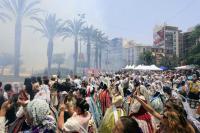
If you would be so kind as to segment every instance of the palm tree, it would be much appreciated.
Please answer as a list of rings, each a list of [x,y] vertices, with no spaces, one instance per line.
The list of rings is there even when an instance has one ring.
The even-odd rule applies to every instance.
[[[102,36],[99,44],[100,44],[99,47],[99,67],[101,70],[102,64],[102,50],[106,48],[108,46],[106,45],[110,43],[109,42],[108,37],[106,37]]]
[[[104,38],[105,34],[106,33],[103,33],[97,29],[94,31],[93,40],[95,44],[95,56],[94,60],[95,64],[94,62],[96,68],[100,68],[101,66],[101,61],[102,53],[103,45],[101,44],[103,44],[105,40],[104,41],[105,37]]]
[[[29,26],[31,27],[42,34],[42,37],[46,38],[47,40],[48,38],[47,58],[48,56],[48,76],[50,76],[51,72],[52,57],[53,51],[54,40],[56,37],[60,37],[65,24],[64,22],[61,22],[61,19],[57,19],[55,14],[50,14],[52,15],[47,15],[45,19],[44,20],[42,19],[34,18],[35,22],[36,20],[37,22],[40,26],[39,27],[33,26]]]
[[[5,14],[3,14],[3,16],[7,16],[11,17],[11,16],[15,18],[15,40],[14,45],[15,49],[14,53],[15,57],[14,66],[14,74],[15,76],[19,76],[20,64],[20,59],[21,41],[22,27],[22,23],[24,18],[30,18],[37,15],[41,10],[35,7],[41,2],[38,0],[33,0],[35,1],[27,0],[1,0],[0,4],[3,10],[8,12]]]
[[[83,28],[82,32],[81,33],[82,38],[86,41],[87,45],[87,67],[90,68],[90,64],[91,52],[91,43],[94,32],[94,29],[92,25],[89,27],[87,27]]]
[[[81,32],[85,23],[82,19],[81,17],[80,19],[78,19],[70,20],[66,21],[67,25],[64,29],[62,35],[63,33],[63,39],[67,38],[68,37],[73,37],[74,39],[74,73],[75,75],[77,71],[77,67],[78,53],[78,41],[79,37],[81,34]]]

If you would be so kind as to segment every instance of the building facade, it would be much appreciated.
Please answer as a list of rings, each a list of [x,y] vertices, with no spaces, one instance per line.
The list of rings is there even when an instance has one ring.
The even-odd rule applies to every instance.
[[[147,51],[151,51],[152,46],[148,45],[140,44],[136,44],[134,47],[134,54],[133,58],[134,62],[135,65],[139,65],[141,61],[140,62],[140,58],[141,54],[142,54]]]
[[[156,65],[160,65],[161,63],[161,61],[164,56],[164,49],[159,47],[152,46],[151,50],[152,54],[155,58],[155,61]]]
[[[172,57],[175,55],[178,57],[180,57],[181,52],[183,43],[183,36],[182,31],[178,29],[178,27],[171,26],[165,25],[161,26],[155,26],[154,31],[153,38],[154,42],[153,43],[155,47],[163,48],[165,56]]]
[[[109,43],[104,49],[102,53],[102,69],[108,71],[115,71],[119,70],[124,66],[123,51],[123,39],[121,38],[114,38],[112,39],[111,39]]]
[[[134,65],[132,64],[136,65],[140,64],[141,60],[140,62],[140,58],[141,54],[147,51],[151,51],[152,46],[151,45],[147,45],[139,43],[134,42],[136,41],[131,40],[129,41],[125,41],[124,45],[123,46],[123,56],[126,63],[124,64],[129,65]]]

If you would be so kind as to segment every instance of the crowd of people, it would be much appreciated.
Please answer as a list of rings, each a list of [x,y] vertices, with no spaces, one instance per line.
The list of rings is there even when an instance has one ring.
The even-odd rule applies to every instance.
[[[195,71],[178,71],[150,72],[136,72],[126,71],[110,74],[112,73],[100,73],[97,77],[97,75],[84,76],[80,77],[76,76],[66,76],[66,78],[59,78],[58,76],[54,75],[49,78],[47,77],[36,77],[26,78],[23,84],[13,85],[9,83],[4,83],[0,82],[0,133],[54,133],[196,133],[200,132],[200,121],[199,117],[200,113],[200,107],[199,103],[200,95],[200,77],[199,73],[196,69]]]

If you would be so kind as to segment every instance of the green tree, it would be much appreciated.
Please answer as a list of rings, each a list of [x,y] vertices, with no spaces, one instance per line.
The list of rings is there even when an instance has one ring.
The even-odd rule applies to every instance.
[[[161,62],[160,61],[160,66],[165,66],[169,68],[169,69],[173,69],[173,68],[178,66],[179,64],[178,65],[179,60],[177,56],[176,58],[176,55],[172,55],[174,56],[172,57],[163,56]]]
[[[73,37],[74,39],[74,74],[78,73],[77,72],[77,68],[78,54],[78,40],[81,34],[81,32],[85,23],[82,18],[80,18],[78,19],[70,20],[66,21],[66,25],[67,24],[63,31],[63,39],[67,38],[68,37]]]
[[[151,65],[155,63],[155,59],[154,56],[153,56],[151,51],[144,51],[146,52],[141,53],[139,57],[139,64],[150,65]]]
[[[200,65],[200,51],[199,53],[200,49],[200,25],[197,25],[193,31],[192,32],[190,36],[190,43],[192,46],[192,47],[187,54],[186,59],[187,63],[189,64],[193,64]]]
[[[31,27],[36,31],[40,32],[44,38],[48,39],[47,55],[48,59],[48,76],[50,76],[51,72],[51,68],[52,60],[53,50],[54,42],[55,38],[59,37],[63,34],[62,33],[65,23],[60,19],[56,18],[56,15],[54,14],[50,14],[49,16],[48,14],[44,20],[42,19],[34,18],[34,19],[39,25],[38,27],[34,26],[29,26]]]
[[[196,44],[198,45],[194,45],[188,54],[187,59],[187,63],[190,64],[200,65],[200,51],[199,53],[200,49],[200,43]]]
[[[15,57],[14,64],[14,74],[15,76],[19,76],[20,64],[20,58],[21,44],[22,26],[22,25],[24,18],[32,18],[32,17],[37,15],[41,10],[38,8],[37,7],[40,2],[39,0],[1,0],[0,3],[2,10],[5,11],[3,15],[5,18],[5,16],[14,17],[15,19],[15,36],[14,47],[15,45],[14,51],[15,49],[14,56]]]

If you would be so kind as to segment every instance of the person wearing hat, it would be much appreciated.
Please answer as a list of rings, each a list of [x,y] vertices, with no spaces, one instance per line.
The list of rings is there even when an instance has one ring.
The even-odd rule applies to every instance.
[[[26,121],[31,127],[30,132],[35,133],[42,133],[40,132],[47,133],[55,133],[56,131],[56,127],[57,127],[55,118],[51,115],[51,111],[49,106],[47,102],[43,100],[39,99],[35,99],[30,102],[29,102],[25,108],[25,115],[27,120]]]
[[[123,98],[120,93],[118,88],[116,85],[115,92],[115,93],[112,99],[112,106],[107,109],[104,117],[101,123],[99,130],[99,132],[106,133],[111,133],[113,128],[115,127],[115,125],[120,118],[122,116],[126,116],[126,112],[125,111],[122,107],[123,102]]]
[[[140,127],[144,133],[152,133],[154,132],[154,128],[153,123],[154,123],[152,117],[143,107],[140,102],[135,99],[132,99],[131,105],[130,108],[130,112],[129,116],[136,120],[138,123]],[[145,95],[146,91],[147,91],[145,87],[139,84],[141,83],[137,80],[135,80],[135,84],[134,84],[136,89],[134,93],[134,95],[137,95],[143,102],[147,103],[147,101],[144,95]]]

